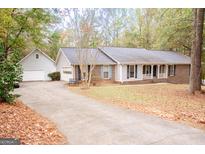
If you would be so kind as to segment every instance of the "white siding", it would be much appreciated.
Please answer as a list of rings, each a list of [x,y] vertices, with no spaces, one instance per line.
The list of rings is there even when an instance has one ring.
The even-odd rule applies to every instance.
[[[121,65],[117,64],[116,66],[115,64],[115,81],[122,81],[120,80],[121,78],[121,73],[122,75],[121,70]]]
[[[122,81],[126,81],[127,79],[127,65],[123,65],[122,68]]]
[[[142,65],[137,65],[137,78],[131,79],[127,79],[127,65],[122,65],[122,81],[129,81],[142,80]]]
[[[70,64],[66,59],[66,57],[61,53],[63,52],[60,52],[59,59],[58,58],[56,69],[57,67],[57,71],[59,71],[64,67],[70,67],[71,65]]]
[[[66,58],[62,52],[60,52],[59,58],[57,62],[57,67],[56,65],[57,69],[57,72],[58,70],[61,74],[61,80],[68,81],[69,81],[70,78],[74,78],[74,73],[75,75],[74,68],[69,62],[68,62]],[[66,71],[68,70],[72,72],[71,74],[67,74],[63,73],[66,69]]]
[[[42,71],[46,72],[44,74],[45,80],[50,80],[50,79],[47,75],[52,72],[55,72],[56,71],[56,67],[55,63],[42,53],[40,51],[36,50],[34,52],[24,59],[20,62],[22,66],[24,72],[25,71]],[[36,60],[36,54],[40,55],[39,56],[38,60],[37,58]]]
[[[143,72],[143,65],[138,65],[138,74],[137,75],[139,80],[142,80],[143,78],[143,74],[142,76]]]
[[[113,78],[112,77],[112,66],[109,66],[108,69],[108,73],[109,71],[108,76],[109,74],[109,79]]]

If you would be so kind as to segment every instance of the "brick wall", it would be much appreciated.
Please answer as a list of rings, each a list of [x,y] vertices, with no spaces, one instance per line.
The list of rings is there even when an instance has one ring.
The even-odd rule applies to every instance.
[[[126,81],[122,83],[124,84],[139,84],[154,83],[166,82],[173,83],[181,84],[185,83],[189,83],[189,77],[190,65],[176,65],[176,69],[175,76],[168,76],[168,78],[166,79],[156,79],[158,78],[144,80],[130,81]]]
[[[92,73],[92,79],[95,80],[100,80],[101,78],[101,66],[100,65],[96,65]]]
[[[93,80],[105,80],[101,78],[101,65],[96,65],[93,71]],[[114,81],[115,79],[115,67],[113,64],[112,69],[112,76],[111,81]]]
[[[168,82],[173,83],[189,83],[190,65],[176,65],[176,72],[175,76],[168,76]]]

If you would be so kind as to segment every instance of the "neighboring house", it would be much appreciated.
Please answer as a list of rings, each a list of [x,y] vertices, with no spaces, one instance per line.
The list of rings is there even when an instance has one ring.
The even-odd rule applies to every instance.
[[[153,51],[144,49],[130,48],[104,47],[103,48],[91,49],[83,49],[82,51],[88,56],[86,65],[90,62],[96,64],[93,74],[93,80],[109,80],[121,83],[141,83],[160,82],[183,83],[189,83],[190,65],[190,58],[175,52],[165,51]],[[79,57],[76,48],[60,48],[58,55],[56,60],[57,70],[61,72],[61,80],[68,81],[71,79],[80,80],[82,79],[79,67],[80,63]],[[89,52],[93,53],[98,52],[97,58],[94,62],[92,57]]]
[[[43,81],[50,80],[50,78],[48,76],[49,73],[57,71],[56,70],[56,66],[55,61],[54,61],[47,55],[41,51],[37,49],[35,49],[21,60],[20,63],[22,65],[23,71],[23,81]]]

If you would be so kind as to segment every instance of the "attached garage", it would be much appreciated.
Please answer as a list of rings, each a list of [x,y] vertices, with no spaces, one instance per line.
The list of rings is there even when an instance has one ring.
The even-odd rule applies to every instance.
[[[63,67],[61,70],[61,80],[66,81],[68,81],[73,78],[72,71],[72,67]]]
[[[69,81],[70,79],[74,79],[74,71],[73,67],[70,63],[69,61],[61,50],[60,48],[58,55],[57,54],[56,65],[57,63],[56,67],[57,71],[59,71],[61,76],[61,80],[64,81]]]
[[[37,49],[36,49],[21,60],[20,62],[22,66],[23,70],[23,81],[46,81],[51,79],[48,76],[49,73],[54,72],[56,71],[56,67],[55,63],[51,58],[41,51]]]

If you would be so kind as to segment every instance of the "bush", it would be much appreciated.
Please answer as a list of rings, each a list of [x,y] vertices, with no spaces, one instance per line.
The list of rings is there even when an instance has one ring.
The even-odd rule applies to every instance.
[[[15,52],[9,56],[10,57],[6,59],[1,56],[0,67],[0,102],[2,102],[13,103],[15,98],[17,97],[13,93],[15,83],[20,82],[22,79],[22,71],[21,66],[18,62],[19,56],[18,57],[18,52]]]
[[[60,79],[60,72],[52,72],[54,73],[49,73],[48,75],[51,79],[53,81],[59,81]]]

